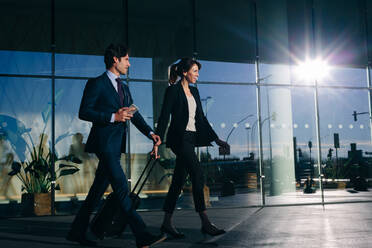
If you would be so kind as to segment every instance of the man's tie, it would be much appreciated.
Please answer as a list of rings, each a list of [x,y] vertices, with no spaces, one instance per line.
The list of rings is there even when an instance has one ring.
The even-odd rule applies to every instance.
[[[117,83],[117,88],[120,100],[121,106],[124,106],[124,95],[123,93],[121,79],[119,77],[115,79]]]

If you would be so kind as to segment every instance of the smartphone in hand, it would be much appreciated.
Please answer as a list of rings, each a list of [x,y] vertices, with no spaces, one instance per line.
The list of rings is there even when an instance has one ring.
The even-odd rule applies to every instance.
[[[131,104],[129,107],[128,113],[132,114],[133,115],[137,112],[139,108],[134,104]]]

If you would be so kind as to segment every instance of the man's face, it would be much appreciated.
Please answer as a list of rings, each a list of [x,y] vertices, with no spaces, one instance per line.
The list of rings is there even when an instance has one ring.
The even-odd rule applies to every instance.
[[[114,66],[117,71],[122,75],[127,74],[128,69],[130,66],[129,58],[128,53],[126,56],[122,57],[119,59],[116,57],[114,57]]]

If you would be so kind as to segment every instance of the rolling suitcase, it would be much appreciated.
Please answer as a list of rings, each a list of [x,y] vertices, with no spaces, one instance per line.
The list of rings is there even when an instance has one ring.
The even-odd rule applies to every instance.
[[[125,230],[127,223],[126,218],[121,208],[117,198],[115,194],[111,193],[107,197],[102,206],[93,219],[91,225],[91,230],[97,238],[102,239],[109,237],[113,237],[118,236]],[[129,195],[132,201],[132,205],[136,210],[140,204],[140,199],[139,195],[158,159],[154,159],[152,155],[146,165],[133,189]],[[145,174],[148,169],[148,172],[141,184],[140,183]],[[139,188],[136,193],[137,186]]]

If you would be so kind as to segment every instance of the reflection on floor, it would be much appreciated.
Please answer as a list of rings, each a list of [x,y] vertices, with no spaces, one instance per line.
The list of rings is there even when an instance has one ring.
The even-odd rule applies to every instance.
[[[259,191],[251,192],[244,192],[244,190],[237,190],[236,195],[222,197],[220,196],[211,196],[211,203],[212,207],[238,207],[261,206],[261,196]],[[321,189],[317,189],[315,193],[311,194],[304,194],[302,190],[297,190],[296,192],[286,193],[276,196],[271,196],[266,193],[265,202],[266,205],[281,205],[304,204],[311,204],[322,203]],[[352,189],[345,189],[341,190],[333,189],[326,189],[324,192],[324,203],[349,202],[372,201],[372,188],[368,191],[356,191]],[[182,208],[193,207],[192,196],[191,194],[184,194],[179,203],[178,206]]]

